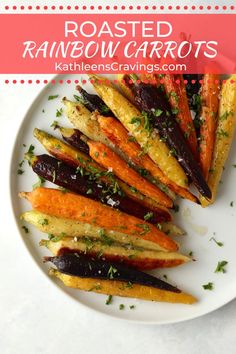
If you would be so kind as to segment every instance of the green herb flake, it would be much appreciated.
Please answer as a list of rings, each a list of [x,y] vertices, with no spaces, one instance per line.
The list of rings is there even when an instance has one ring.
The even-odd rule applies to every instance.
[[[106,305],[110,305],[112,303],[112,299],[113,299],[112,295],[109,295],[106,301]]]
[[[34,145],[31,144],[29,147],[28,152],[27,150],[27,154],[31,154],[32,155],[34,151],[35,148]]]
[[[83,104],[84,102],[84,100],[82,99],[83,98],[77,95],[73,95],[73,96],[75,99],[77,101]]]
[[[189,257],[192,257],[193,255],[193,251],[190,251],[189,253]]]
[[[52,124],[49,126],[52,127],[54,128],[54,130],[58,128],[59,127],[58,122],[59,121],[54,120]]]
[[[57,242],[64,238],[65,237],[65,233],[61,233],[61,235],[56,236],[52,234],[48,234],[48,239],[53,242]]]
[[[89,188],[86,193],[88,195],[92,194],[93,192],[94,191],[90,188]]]
[[[37,222],[41,225],[44,226],[44,225],[48,225],[49,224],[48,219],[41,219]]]
[[[125,305],[124,304],[120,304],[119,306],[119,310],[124,310],[125,309]]]
[[[60,110],[57,109],[56,113],[56,117],[61,117],[63,112],[63,108],[58,109]]]
[[[219,261],[215,270],[215,273],[221,273],[219,272],[226,273],[226,271],[225,267],[228,263],[229,262],[222,260],[224,261]]]
[[[163,112],[162,110],[158,109],[157,108],[154,112],[155,117],[159,117]]]
[[[135,124],[137,127],[140,126],[141,122],[141,117],[133,117],[130,122],[130,124]]]
[[[19,168],[17,171],[17,175],[21,175],[24,174],[25,171]]]
[[[111,266],[110,265],[108,272],[108,274],[107,274],[110,279],[114,279],[114,275],[117,273],[117,269],[115,267]]]
[[[144,220],[146,221],[150,220],[153,216],[154,215],[153,212],[147,212],[144,216]]]
[[[179,109],[175,108],[173,108],[172,111],[173,114],[176,115],[179,113]]]
[[[29,229],[25,226],[23,224],[22,228],[25,232],[27,235],[29,233]]]
[[[175,213],[179,212],[179,205],[174,204],[173,209]]]
[[[229,137],[229,136],[228,132],[224,131],[223,129],[219,129],[217,132],[217,135],[220,137]]]
[[[222,242],[218,241],[213,237],[212,238],[211,236],[210,241],[214,241],[219,247],[223,247],[224,245]]]
[[[135,305],[130,305],[129,308],[131,309],[135,309]]]
[[[47,181],[45,179],[40,176],[38,176],[38,181],[34,184],[33,184],[32,188],[35,189],[40,187]]]
[[[48,96],[48,101],[53,100],[59,97],[59,95],[52,95]]]
[[[234,202],[232,201],[231,200],[230,207],[233,207],[234,206]]]
[[[210,282],[204,285],[202,285],[203,289],[206,290],[213,290],[214,286],[212,282]]]

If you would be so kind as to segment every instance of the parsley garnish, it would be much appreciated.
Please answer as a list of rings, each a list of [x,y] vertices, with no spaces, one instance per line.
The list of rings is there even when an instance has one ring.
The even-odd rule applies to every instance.
[[[112,302],[112,297],[113,299],[112,295],[109,295],[106,301],[106,305],[110,305]]]
[[[22,226],[22,228],[25,232],[27,235],[29,233],[29,229],[25,226]]]
[[[111,266],[110,267],[108,271],[108,275],[110,279],[113,279],[115,274],[116,272],[117,274],[117,269],[115,267]]]
[[[146,221],[150,220],[153,216],[154,215],[153,212],[147,212],[144,216],[144,220]]]
[[[226,273],[226,271],[224,267],[229,263],[226,261],[219,261],[215,270],[215,273],[220,273],[218,272]]]
[[[130,122],[130,124],[136,124],[136,126],[140,126],[141,122],[141,118],[139,117],[133,117]]]
[[[231,200],[230,206],[233,207],[234,206],[234,202],[232,201]]]
[[[173,209],[175,213],[179,212],[179,206],[175,204],[174,203]]]
[[[211,236],[210,241],[212,240],[220,247],[222,247],[224,244],[222,242],[218,241],[213,237],[212,238]]]
[[[37,182],[34,184],[33,184],[32,188],[35,189],[42,186],[45,182],[46,180],[43,178],[39,176],[38,177],[38,182]]]
[[[213,290],[214,286],[212,282],[210,282],[204,285],[202,285],[203,289],[206,290]]]
[[[125,307],[125,305],[124,304],[120,304],[119,306],[119,310],[123,310]]]
[[[49,96],[48,97],[48,101],[51,100],[53,100],[59,97],[59,95],[51,95]]]
[[[164,112],[162,110],[158,109],[157,108],[154,112],[154,114],[157,118],[158,117]]]
[[[56,236],[52,234],[48,234],[48,237],[50,241],[54,242],[58,242],[59,241],[64,237],[65,237],[65,233],[61,233],[61,235],[57,236]]]
[[[90,188],[89,188],[86,193],[88,195],[93,193],[93,190]]]
[[[129,307],[130,309],[134,309],[135,307],[135,305],[130,305]]]
[[[18,176],[19,175],[22,175],[24,172],[25,171],[19,168],[17,171]]]
[[[44,225],[48,225],[49,224],[48,219],[41,219],[37,222],[41,225],[44,226]]]
[[[61,117],[62,116],[63,108],[58,109],[60,110],[57,109],[56,113],[56,117]]]

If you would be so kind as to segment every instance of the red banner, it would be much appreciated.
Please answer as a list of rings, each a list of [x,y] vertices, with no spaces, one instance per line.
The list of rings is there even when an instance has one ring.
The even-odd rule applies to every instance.
[[[1,45],[0,68],[0,73],[69,73],[87,73],[91,72],[102,73],[134,72],[185,73],[202,73],[206,71],[216,71],[227,74],[235,72],[236,54],[233,35],[236,29],[236,19],[235,14],[118,14],[9,14],[0,16]]]

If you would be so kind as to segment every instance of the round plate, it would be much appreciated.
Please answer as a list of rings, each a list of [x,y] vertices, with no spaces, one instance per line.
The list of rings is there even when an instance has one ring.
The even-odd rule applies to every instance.
[[[113,317],[148,324],[161,324],[178,322],[204,315],[226,304],[236,296],[236,261],[235,252],[236,248],[235,225],[236,191],[235,186],[236,170],[233,166],[236,162],[236,158],[233,153],[236,149],[236,145],[234,142],[224,173],[222,182],[219,187],[217,202],[211,207],[204,209],[188,201],[178,200],[179,212],[174,214],[174,222],[185,230],[187,234],[177,239],[181,246],[180,251],[186,254],[192,252],[193,262],[171,269],[162,269],[151,272],[157,276],[162,277],[166,275],[169,282],[183,290],[194,295],[198,298],[198,303],[191,305],[157,303],[118,297],[114,297],[111,305],[105,305],[107,296],[93,293],[80,291],[67,288],[55,278],[51,280],[59,285],[60,289],[80,303],[90,308]],[[36,154],[46,153],[44,149],[33,137],[33,129],[37,127],[53,134],[57,134],[50,125],[57,119],[62,125],[71,126],[64,116],[56,118],[56,110],[64,107],[60,100],[65,96],[72,100],[76,90],[72,85],[63,85],[57,84],[46,86],[32,104],[23,120],[17,135],[12,157],[10,174],[11,178],[11,190],[12,206],[20,234],[29,251],[41,269],[47,274],[47,265],[42,263],[42,257],[48,254],[47,250],[38,245],[40,239],[46,237],[32,226],[24,224],[28,227],[30,234],[25,234],[22,223],[19,219],[19,215],[23,212],[31,209],[29,203],[18,198],[18,191],[30,191],[38,178],[25,161],[23,168],[25,172],[22,176],[17,174],[18,165],[30,145],[34,145]],[[226,273],[214,273],[218,262],[223,260],[227,261]],[[84,79],[86,77],[70,75],[59,78],[66,80]],[[202,286],[210,281],[215,285],[213,290],[204,290]],[[59,95],[57,99],[47,100],[50,95]],[[214,239],[223,242],[223,248],[217,245]],[[86,84],[85,88],[92,92],[91,84]],[[125,309],[119,311],[119,304],[125,304]],[[130,309],[129,305],[135,305],[135,309]],[[50,182],[45,185],[50,187]]]

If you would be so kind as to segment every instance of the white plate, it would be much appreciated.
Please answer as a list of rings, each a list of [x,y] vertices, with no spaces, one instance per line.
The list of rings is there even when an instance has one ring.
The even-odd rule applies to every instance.
[[[65,287],[58,281],[51,279],[67,294],[82,304],[101,313],[122,319],[151,324],[161,324],[178,322],[204,315],[224,305],[236,297],[236,244],[235,225],[236,191],[235,187],[236,169],[232,165],[236,163],[236,158],[234,154],[236,143],[234,143],[224,173],[223,182],[220,186],[217,201],[214,206],[204,209],[187,201],[179,200],[180,210],[174,217],[175,223],[181,226],[187,231],[187,235],[179,238],[182,252],[187,254],[192,251],[196,261],[173,269],[159,270],[152,272],[158,276],[167,275],[170,283],[178,285],[181,289],[194,295],[199,299],[198,303],[190,305],[158,303],[115,297],[112,304],[108,306],[105,303],[107,296],[73,290]],[[19,216],[23,211],[30,210],[30,205],[25,201],[18,198],[18,191],[30,191],[33,184],[37,181],[37,177],[25,162],[23,168],[25,172],[22,176],[17,175],[18,164],[22,159],[24,153],[31,143],[35,145],[35,154],[40,154],[45,152],[43,148],[32,136],[33,129],[37,127],[56,134],[50,126],[56,118],[56,110],[64,106],[60,102],[62,97],[66,96],[71,99],[76,92],[73,85],[62,85],[46,86],[32,104],[23,120],[17,135],[11,163],[11,187],[12,205],[21,236],[31,254],[41,269],[47,274],[47,265],[42,263],[42,256],[49,253],[38,245],[39,240],[45,236],[31,226],[27,225],[30,231],[30,235],[24,233]],[[223,260],[228,260],[227,273],[214,273],[217,263]],[[202,285],[210,282],[214,282],[214,291],[204,290]],[[214,241],[209,241],[212,236],[224,243],[223,247],[218,247]],[[65,80],[69,79],[74,80],[82,77],[72,75],[60,77]],[[61,117],[57,120],[66,125],[70,126],[66,118]],[[48,101],[48,96],[59,94],[59,98]],[[119,304],[125,304],[125,310],[119,310]],[[129,305],[135,305],[135,309],[129,309]],[[234,207],[230,206],[231,201],[234,201]],[[91,86],[87,85],[88,90],[92,90]],[[23,147],[25,143],[27,148]]]

